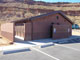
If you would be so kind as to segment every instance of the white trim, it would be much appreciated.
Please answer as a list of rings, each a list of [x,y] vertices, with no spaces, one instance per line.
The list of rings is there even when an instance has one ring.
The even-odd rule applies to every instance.
[[[70,49],[77,51],[80,51],[79,49],[76,49],[72,47],[65,46],[58,44],[54,44],[58,46],[59,46]]]
[[[32,47],[32,49],[33,49],[49,57],[56,60],[61,60],[57,58],[44,52],[38,49]]]

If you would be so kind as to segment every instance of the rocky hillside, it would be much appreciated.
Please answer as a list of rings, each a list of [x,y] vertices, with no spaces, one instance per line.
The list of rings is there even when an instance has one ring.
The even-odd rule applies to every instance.
[[[16,2],[33,2],[33,0],[0,0],[1,3],[6,3],[13,2],[11,3]]]
[[[0,19],[1,23],[4,22],[11,21],[12,20],[16,20],[24,18],[38,15],[46,13],[53,11],[60,10],[64,12],[74,23],[80,24],[80,3],[67,3],[69,2],[63,3],[64,2],[60,3],[61,2],[55,3],[48,3],[39,1],[37,2],[33,0],[0,0]]]

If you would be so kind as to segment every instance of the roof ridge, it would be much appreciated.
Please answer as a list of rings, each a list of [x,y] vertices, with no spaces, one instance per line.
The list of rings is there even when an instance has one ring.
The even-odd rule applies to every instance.
[[[52,12],[46,13],[41,15],[35,16],[29,18],[25,18],[20,20],[14,21],[10,21],[12,22],[16,22],[29,20],[33,20],[33,19],[42,17],[47,16],[54,14],[60,13],[58,14],[60,14],[66,19],[68,19],[66,20],[72,24],[74,23],[67,17],[66,17],[64,13],[61,12],[63,11],[54,11]]]

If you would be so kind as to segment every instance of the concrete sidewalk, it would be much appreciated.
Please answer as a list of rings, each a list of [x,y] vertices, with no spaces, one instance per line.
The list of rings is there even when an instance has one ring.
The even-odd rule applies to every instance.
[[[69,37],[70,38],[58,39],[54,40],[49,38],[50,39],[43,39],[31,41],[27,41],[29,42],[37,45],[42,45],[47,44],[53,42],[53,43],[60,42],[65,42],[76,39],[80,39],[80,36],[74,36],[76,35]]]
[[[38,47],[43,48],[49,46],[53,46],[55,42],[56,43],[60,43],[69,42],[71,40],[75,40],[73,39],[77,40],[75,39],[80,39],[80,36],[71,36],[73,37],[62,39],[57,40],[47,39],[43,39],[31,41],[18,41],[14,42],[14,44],[13,45],[0,47],[0,50],[1,54],[16,53],[14,52],[23,51],[30,51],[30,48],[33,47]]]

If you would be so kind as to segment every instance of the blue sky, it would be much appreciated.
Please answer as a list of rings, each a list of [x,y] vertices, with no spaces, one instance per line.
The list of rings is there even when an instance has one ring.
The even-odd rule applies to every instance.
[[[40,1],[51,2],[80,2],[80,0],[34,0],[36,1]]]

